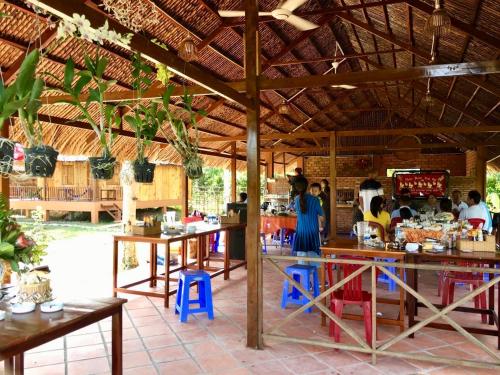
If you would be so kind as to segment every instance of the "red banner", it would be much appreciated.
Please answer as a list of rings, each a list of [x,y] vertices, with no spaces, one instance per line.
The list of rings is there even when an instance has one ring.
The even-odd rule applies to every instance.
[[[406,188],[410,190],[412,197],[426,197],[431,194],[432,194],[439,198],[446,196],[447,188],[447,177],[445,172],[433,172],[429,173],[418,173],[396,174],[395,179],[395,195],[399,196],[401,189]]]

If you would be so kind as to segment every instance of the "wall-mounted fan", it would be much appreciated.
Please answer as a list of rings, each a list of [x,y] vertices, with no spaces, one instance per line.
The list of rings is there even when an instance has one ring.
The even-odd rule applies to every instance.
[[[309,0],[283,0],[278,4],[277,8],[270,12],[258,12],[259,16],[270,16],[278,20],[284,20],[298,29],[302,31],[305,31],[317,28],[320,26],[303,18],[295,15],[292,12],[307,2]],[[245,11],[226,10],[219,10],[218,12],[221,17],[245,17]]]

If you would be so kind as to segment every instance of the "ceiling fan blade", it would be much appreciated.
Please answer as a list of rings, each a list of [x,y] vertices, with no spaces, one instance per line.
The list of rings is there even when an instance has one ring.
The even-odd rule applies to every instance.
[[[219,10],[218,12],[221,17],[244,17],[245,15],[245,11],[229,10]],[[259,16],[270,16],[272,15],[271,12],[259,12]]]
[[[287,18],[284,20],[289,23],[298,29],[302,31],[305,31],[314,29],[319,27],[320,26],[316,24],[298,16],[292,14]]]
[[[338,85],[331,85],[332,88],[336,88],[349,89],[354,89],[358,87],[356,86],[345,84],[340,84]]]
[[[292,12],[299,7],[306,3],[309,0],[287,0],[278,8],[282,9],[286,9]]]

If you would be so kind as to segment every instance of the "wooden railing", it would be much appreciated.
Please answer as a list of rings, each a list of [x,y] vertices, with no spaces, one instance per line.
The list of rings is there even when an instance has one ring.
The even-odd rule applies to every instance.
[[[344,263],[357,264],[360,268],[348,276],[329,286],[325,290],[322,285],[320,296],[314,297],[284,271],[282,262],[295,262],[298,257],[260,254],[260,258],[271,264],[271,268],[309,299],[308,303],[294,310],[273,324],[269,324],[261,334],[264,339],[325,347],[329,349],[339,349],[371,354],[372,364],[376,365],[377,357],[385,356],[438,363],[438,364],[484,368],[500,371],[500,355],[496,349],[489,346],[478,339],[456,322],[456,317],[447,315],[463,304],[490,288],[498,287],[500,280],[497,269],[491,268],[466,267],[447,265],[413,264],[357,259],[322,258],[300,257],[301,260],[314,262],[340,264]],[[431,301],[391,272],[387,267],[393,267],[406,269],[436,271],[478,272],[490,274],[489,281],[469,292],[454,302],[441,308],[436,307]],[[384,273],[400,287],[431,311],[429,316],[400,333],[377,342],[377,290],[376,275],[377,271]],[[436,355],[429,355],[412,352],[402,352],[388,349],[395,344],[415,333],[438,319],[442,319],[453,328],[478,350],[488,355],[488,359],[469,360],[462,357],[444,357]],[[350,327],[327,307],[326,298],[351,280],[365,272],[371,272],[372,330],[372,343],[366,343],[355,330]],[[315,306],[340,327],[355,343],[345,344],[314,337],[307,338],[295,336],[282,331],[296,318],[308,308]],[[498,318],[495,313],[494,323],[498,324]],[[322,264],[319,272],[324,272]]]
[[[95,191],[91,186],[77,187],[47,187],[47,188],[32,186],[10,186],[10,199],[29,200],[60,201],[95,201],[115,199],[118,200],[122,200],[122,193],[121,188],[110,188],[98,189]]]

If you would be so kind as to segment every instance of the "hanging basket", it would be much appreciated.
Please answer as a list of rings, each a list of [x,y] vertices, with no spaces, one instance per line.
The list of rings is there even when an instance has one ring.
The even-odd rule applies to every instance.
[[[51,177],[54,173],[59,152],[50,146],[45,145],[28,148],[24,149],[25,157],[25,170],[28,175],[35,177]]]
[[[183,164],[187,177],[193,180],[200,178],[203,174],[203,160],[197,155],[191,158],[183,160]]]
[[[133,164],[135,181],[141,183],[152,183],[154,179],[155,164],[149,162],[146,157],[142,163],[137,160],[135,160]]]
[[[4,174],[8,174],[12,172],[13,167],[14,155],[14,151],[15,143],[8,139],[0,137],[0,173]]]
[[[96,179],[108,180],[112,178],[114,174],[114,170],[116,162],[116,158],[112,157],[89,157],[89,164],[90,162],[92,176]]]

